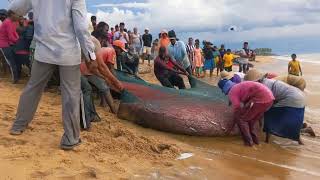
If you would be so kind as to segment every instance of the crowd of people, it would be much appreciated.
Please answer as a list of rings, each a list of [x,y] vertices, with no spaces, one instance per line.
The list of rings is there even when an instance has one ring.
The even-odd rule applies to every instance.
[[[0,19],[1,23],[0,28],[0,49],[2,54],[6,57],[5,59],[9,65],[12,76],[12,81],[15,85],[21,77],[21,73],[22,65],[26,65],[31,71],[30,57],[30,53],[34,48],[32,43],[34,31],[33,14],[31,11],[28,15],[28,19],[25,18],[16,14],[12,11],[8,11],[3,9],[0,12]]]
[[[164,87],[184,89],[186,86],[182,76],[187,76],[191,87],[194,87],[193,77],[202,78],[208,74],[211,78],[215,72],[222,78],[218,85],[229,98],[234,110],[235,122],[240,130],[246,145],[258,144],[258,123],[265,115],[265,123],[264,128],[268,135],[272,134],[297,140],[302,144],[299,134],[302,127],[305,103],[302,91],[305,87],[305,81],[299,79],[293,84],[268,79],[265,75],[260,77],[261,74],[249,69],[249,61],[256,59],[254,51],[249,49],[249,43],[245,41],[240,52],[233,52],[222,44],[219,48],[208,41],[203,41],[201,46],[199,39],[189,38],[186,44],[178,38],[175,31],[162,30],[156,39],[152,35],[149,28],[144,28],[144,34],[140,34],[138,28],[134,27],[132,31],[127,29],[125,23],[120,23],[111,28],[105,21],[97,22],[97,16],[92,16],[88,27],[85,6],[82,2],[70,4],[62,1],[55,2],[51,1],[44,6],[51,10],[42,9],[43,0],[34,5],[26,0],[20,0],[11,2],[9,10],[0,10],[0,49],[11,70],[13,83],[17,83],[21,77],[21,68],[23,64],[31,69],[31,77],[21,96],[16,119],[10,132],[13,135],[21,135],[33,118],[43,90],[57,67],[59,69],[60,83],[62,94],[64,133],[61,142],[61,148],[67,150],[71,149],[80,144],[80,125],[84,129],[90,128],[90,122],[102,121],[96,111],[92,95],[94,87],[96,88],[101,100],[101,106],[108,107],[113,114],[117,112],[111,90],[121,93],[124,88],[121,82],[117,79],[116,70],[126,72],[134,76],[138,76],[138,66],[147,60],[149,66],[154,59],[154,75]],[[290,77],[302,75],[300,64],[293,55],[288,69]],[[46,17],[51,16],[61,20],[59,27],[54,20]],[[37,24],[33,24],[33,14],[30,10],[34,11],[37,16]],[[233,73],[235,63],[239,64],[239,72]],[[258,73],[259,78],[252,78],[252,72]],[[21,17],[28,13],[28,19]],[[80,42],[81,52],[79,48],[78,41]],[[55,13],[61,11],[69,13]],[[66,7],[62,11],[60,7]],[[80,124],[78,119],[82,119]]]

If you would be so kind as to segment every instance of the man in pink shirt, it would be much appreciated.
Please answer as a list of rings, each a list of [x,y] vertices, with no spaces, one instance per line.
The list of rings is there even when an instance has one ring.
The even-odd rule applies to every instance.
[[[12,76],[12,80],[14,84],[18,82],[19,76],[17,63],[15,59],[14,45],[16,44],[19,38],[18,34],[16,31],[16,27],[17,29],[16,23],[19,19],[19,16],[14,13],[14,12],[9,10],[8,13],[8,18],[5,19],[0,27],[0,49],[4,55],[7,62],[9,64]]]
[[[228,95],[233,108],[234,116],[234,123],[232,127],[228,130],[229,132],[233,129],[235,124],[237,124],[240,130],[244,143],[248,146],[252,146],[255,144],[259,144],[258,134],[259,128],[259,121],[263,118],[264,114],[267,110],[271,108],[275,99],[272,93],[268,88],[261,84],[256,82],[244,82],[236,84],[229,80],[221,80],[218,85],[226,95]]]

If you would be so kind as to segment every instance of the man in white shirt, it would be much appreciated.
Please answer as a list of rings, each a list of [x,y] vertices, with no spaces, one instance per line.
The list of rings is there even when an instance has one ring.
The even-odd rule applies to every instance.
[[[239,72],[243,72],[245,75],[246,73],[249,69],[248,65],[249,63],[249,59],[253,56],[252,51],[251,52],[249,48],[249,44],[248,42],[244,42],[243,47],[242,51],[241,49],[239,56],[240,54],[239,63]]]
[[[129,41],[129,36],[127,32],[125,32],[125,23],[121,22],[120,25],[120,30],[116,32],[115,31],[114,37],[113,41],[114,39],[114,41],[119,40],[123,42],[126,46],[127,49]]]
[[[35,32],[34,37],[36,42],[35,59],[32,68],[31,77],[22,94],[20,100],[15,121],[10,132],[13,135],[21,135],[33,118],[36,111],[43,91],[48,81],[57,67],[59,68],[61,82],[62,98],[62,112],[64,131],[61,141],[61,148],[65,150],[70,150],[81,143],[80,134],[80,79],[81,47],[88,63],[96,64],[95,61],[94,44],[92,43],[90,34],[88,31],[87,13],[85,0],[14,0],[8,8],[19,15],[24,15],[32,9],[34,13],[34,18]]]

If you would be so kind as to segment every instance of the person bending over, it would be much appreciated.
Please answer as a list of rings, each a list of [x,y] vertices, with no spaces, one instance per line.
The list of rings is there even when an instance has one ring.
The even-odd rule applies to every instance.
[[[259,144],[258,132],[259,128],[259,122],[263,117],[265,112],[269,110],[273,104],[274,99],[275,99],[272,93],[268,88],[261,84],[256,82],[243,82],[236,84],[229,80],[224,79],[220,81],[218,85],[222,90],[228,96],[231,103],[234,114],[234,121],[232,126],[227,131],[228,135],[233,129],[235,124],[237,124],[239,128],[245,145],[248,146],[252,146],[255,144]]]
[[[114,105],[113,99],[110,90],[110,86],[115,87],[116,91],[120,91],[123,89],[122,85],[113,75],[110,71],[108,67],[105,63],[103,58],[105,53],[109,53],[110,58],[114,58],[112,57],[115,56],[114,50],[111,48],[106,51],[102,52],[99,41],[96,38],[92,37],[92,39],[94,43],[97,50],[96,49],[96,54],[98,67],[98,71],[94,72],[87,69],[86,63],[83,62],[80,67],[82,76],[82,85],[84,85],[91,84],[97,88],[100,96],[102,100],[102,105],[108,104],[112,113],[116,113],[116,109]],[[85,101],[91,97],[91,94],[82,93],[84,94],[84,101]],[[85,88],[82,86],[82,90],[84,89],[88,89],[90,88]],[[89,103],[92,101],[88,100],[87,102]],[[89,91],[84,91],[87,92],[91,92]]]

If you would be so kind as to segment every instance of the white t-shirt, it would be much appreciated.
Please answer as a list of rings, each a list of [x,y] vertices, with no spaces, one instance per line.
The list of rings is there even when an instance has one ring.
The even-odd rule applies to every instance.
[[[137,46],[141,46],[140,35],[141,34],[132,34],[132,41],[133,45]]]
[[[249,58],[246,58],[240,57],[238,61],[239,61],[240,64],[248,64],[249,62]],[[247,54],[245,50],[243,48],[240,52],[241,55],[247,56]]]
[[[126,32],[120,33],[120,31],[116,31],[118,32],[115,32],[114,36],[114,40],[119,40],[126,44],[128,43],[126,39],[126,38],[129,39],[129,37],[127,33]]]

